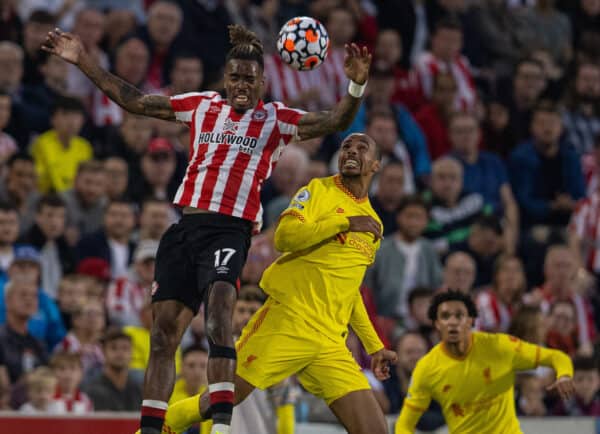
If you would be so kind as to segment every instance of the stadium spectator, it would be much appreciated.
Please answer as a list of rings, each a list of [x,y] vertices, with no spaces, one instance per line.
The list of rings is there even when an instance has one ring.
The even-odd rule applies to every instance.
[[[37,189],[37,182],[34,162],[31,156],[25,153],[17,153],[10,158],[7,163],[7,173],[4,182],[0,183],[0,199],[6,202],[11,202],[16,208],[18,212],[19,224],[19,231],[22,235],[30,228],[33,223],[33,218],[39,197]]]
[[[426,142],[428,147],[429,155],[434,160],[450,151],[451,147],[448,130],[448,121],[453,111],[453,102],[458,89],[457,84],[454,78],[451,74],[441,73],[435,76],[433,80],[433,88],[430,103],[423,105],[415,115],[416,120],[426,137]]]
[[[529,373],[527,374],[520,374],[518,378],[519,386],[519,390],[516,405],[516,409],[517,415],[523,416],[538,417],[548,415],[548,410],[544,402],[544,386],[542,378],[534,374]]]
[[[57,379],[52,370],[44,366],[40,366],[26,376],[26,381],[27,395],[29,400],[19,408],[19,412],[25,414],[61,414],[62,410],[53,399],[57,383]]]
[[[66,223],[66,206],[64,200],[56,194],[51,194],[41,197],[38,203],[35,216],[35,223],[22,239],[23,243],[31,245],[40,251],[41,286],[44,292],[52,298],[56,299],[60,280],[63,275],[74,271],[76,262],[73,249],[65,237]]]
[[[106,194],[109,200],[113,200],[124,196],[127,190],[129,181],[129,170],[127,162],[123,158],[116,156],[105,158],[104,163],[104,170],[106,174],[107,181],[106,190]]]
[[[383,235],[395,233],[397,229],[396,215],[398,207],[402,199],[405,195],[404,190],[404,167],[401,162],[392,160],[383,166],[379,173],[377,185],[375,192],[370,197],[370,201],[372,206],[382,221],[383,225]]]
[[[43,81],[39,66],[43,57],[40,48],[46,39],[47,34],[56,27],[56,20],[54,16],[45,10],[39,9],[31,12],[27,19],[23,30],[24,66],[23,83],[28,84],[37,84]]]
[[[26,324],[35,314],[38,309],[38,291],[36,286],[29,282],[16,280],[6,283],[4,290],[4,296],[6,304],[6,323],[0,326],[0,364],[6,367],[11,383],[17,382],[22,375],[32,371],[35,367],[46,364],[48,360],[47,352],[43,343],[31,335]]]
[[[5,411],[11,410],[10,402],[11,396],[11,386],[5,366],[0,366],[0,410]]]
[[[437,333],[434,329],[431,320],[428,318],[427,311],[435,292],[431,288],[423,287],[416,287],[408,294],[409,315],[406,319],[407,330],[420,333],[428,343],[431,348],[438,340]]]
[[[600,65],[592,62],[585,62],[578,65],[574,76],[569,86],[564,103],[565,107],[562,116],[565,132],[569,143],[573,145],[580,156],[594,152],[594,140],[600,133]]]
[[[62,322],[66,329],[69,330],[72,328],[72,317],[74,313],[79,311],[83,307],[87,300],[88,296],[87,292],[86,277],[76,274],[69,274],[62,277],[58,287],[57,304],[61,314]]]
[[[102,347],[105,360],[104,367],[101,374],[84,386],[83,391],[91,398],[95,411],[139,411],[142,395],[140,385],[132,380],[129,370],[129,366],[132,355],[131,337],[117,328],[109,328],[102,338]]]
[[[561,117],[553,103],[543,101],[535,108],[531,123],[532,140],[520,144],[511,154],[509,161],[509,172],[512,188],[520,206],[523,226],[528,229],[533,225],[563,226],[567,224],[577,201],[585,194],[582,171],[578,156],[566,141],[560,139],[563,128]]]
[[[84,108],[79,100],[68,97],[56,98],[51,118],[52,129],[39,136],[31,145],[31,153],[34,159],[38,178],[38,185],[41,192],[46,193],[52,191],[61,192],[72,188],[78,165],[82,162],[88,160],[92,157],[92,147],[88,141],[78,135],[83,125],[84,119]]]
[[[590,33],[597,32],[598,27],[600,24],[600,4],[594,0],[580,0],[577,6],[571,15],[571,25],[573,32],[573,45],[577,48],[581,46],[585,35]]]
[[[131,195],[136,202],[140,203],[146,198],[153,198],[163,200],[172,200],[179,184],[180,179],[175,175],[176,163],[176,158],[175,151],[172,144],[166,138],[155,138],[151,140],[140,161],[142,174],[141,178],[133,180]]]
[[[102,162],[95,160],[83,161],[78,167],[73,188],[61,193],[66,205],[67,215],[67,220],[69,228],[75,231],[77,238],[93,233],[101,228],[106,205],[108,201],[106,192],[108,181],[108,175]]]
[[[474,115],[466,113],[455,113],[449,121],[449,136],[452,147],[452,153],[461,163],[463,167],[463,187],[465,192],[470,193],[474,192],[481,194],[486,204],[491,205],[494,215],[503,216],[505,241],[505,248],[511,252],[515,251],[518,238],[519,222],[519,211],[509,183],[506,167],[499,157],[488,152],[479,150],[481,139],[481,131],[478,120]]]
[[[23,89],[22,96],[28,103],[34,105],[43,112],[46,117],[50,117],[55,100],[62,96],[66,96],[67,86],[68,86],[67,79],[68,63],[61,59],[59,59],[46,53],[41,54],[39,67],[43,79],[40,83],[30,84],[26,84]]]
[[[510,118],[508,106],[502,101],[498,97],[490,99],[486,105],[486,113],[482,124],[483,134],[483,145],[485,150],[498,154],[504,161],[516,145],[516,137],[515,133],[509,124]]]
[[[500,94],[504,103],[509,109],[509,126],[518,141],[526,140],[530,138],[530,128],[533,110],[538,102],[539,98],[547,87],[547,78],[545,77],[544,66],[538,61],[532,58],[524,58],[515,66],[514,75],[512,82],[512,88],[507,90],[499,90]]]
[[[439,259],[431,243],[421,236],[427,224],[428,218],[427,208],[423,200],[417,196],[406,196],[401,200],[396,214],[398,229],[393,235],[384,240],[374,262],[373,266],[369,268],[365,277],[365,283],[373,292],[375,299],[378,315],[397,318],[404,323],[409,314],[408,296],[411,290],[418,286],[437,287],[441,284],[442,271]]]
[[[569,301],[575,306],[577,323],[576,325],[578,345],[578,353],[584,355],[591,354],[592,350],[591,345],[596,335],[595,325],[590,302],[587,297],[577,292],[574,283],[577,270],[576,258],[567,246],[561,245],[554,245],[549,248],[545,256],[544,269],[545,280],[543,284],[527,295],[524,300],[528,304],[538,305],[545,314],[549,314],[553,304],[559,301]]]
[[[86,258],[102,258],[110,264],[111,270],[111,276],[114,278],[128,274],[127,270],[132,261],[135,244],[131,239],[132,234],[135,224],[135,213],[132,204],[122,199],[118,199],[110,202],[107,206],[104,215],[104,219],[103,228],[82,238],[77,245],[77,251],[80,261]]]
[[[6,281],[22,282],[32,286],[39,287],[41,276],[41,265],[39,252],[33,247],[29,245],[17,245],[14,250],[14,258],[8,269],[7,276],[0,280],[0,324],[7,322],[7,298],[4,293]],[[66,333],[58,307],[54,301],[43,289],[39,288],[38,293],[38,309],[27,324],[28,332],[37,339],[43,342],[48,350],[53,349],[55,345],[61,341]]]
[[[17,211],[11,203],[3,202],[0,205],[0,277],[5,278],[9,267],[15,257],[14,250],[14,246],[19,234],[19,219]]]
[[[176,95],[191,92],[195,92],[200,90],[204,81],[203,63],[201,59],[192,53],[185,52],[181,52],[174,55],[172,67],[170,71],[169,79],[170,83],[167,87],[163,89],[164,93],[168,95]]]
[[[398,362],[393,370],[391,370],[391,378],[385,381],[384,385],[386,393],[390,402],[390,413],[396,414],[402,407],[403,402],[408,390],[411,375],[417,363],[427,352],[429,348],[428,342],[419,333],[410,331],[402,334],[396,341],[395,349],[398,355]],[[433,403],[421,418],[418,425],[418,429],[429,431],[436,429],[444,424],[444,419],[438,404]]]
[[[136,237],[138,241],[149,240],[159,241],[162,236],[172,222],[173,218],[173,211],[169,202],[165,200],[160,200],[151,198],[143,201],[141,207],[139,222],[139,230]]]
[[[247,255],[246,263],[245,263],[240,277],[242,284],[258,285],[264,271],[275,261],[279,254],[275,249],[274,240],[275,227],[272,226],[259,234],[252,237],[250,248]]]
[[[462,252],[454,252],[447,256],[444,266],[443,273],[443,282],[440,290],[449,290],[460,291],[468,294],[473,288],[476,276],[476,264],[472,257],[466,253]]]
[[[5,132],[4,131],[10,121],[12,109],[12,100],[11,96],[0,89],[0,177],[3,177],[4,173],[4,166],[13,154],[17,153],[18,147],[17,143],[13,137]]]
[[[182,353],[182,357],[181,374],[179,378],[175,383],[173,392],[169,401],[169,404],[191,397],[205,390],[208,384],[206,373],[208,360],[208,352],[203,346],[193,345],[186,348]]]
[[[165,0],[158,0],[153,2],[147,11],[147,18],[146,25],[142,27],[138,30],[138,34],[143,41],[147,44],[150,55],[148,70],[146,73],[146,78],[150,87],[157,90],[163,87],[168,80],[166,73],[172,68],[174,51],[176,39],[181,29],[183,19],[182,12],[177,3]]]
[[[2,66],[2,74],[0,74],[0,90],[8,94],[13,98],[19,97],[22,85],[23,67],[23,61],[24,55],[23,48],[19,45],[15,43],[7,41],[0,41],[0,66]]]
[[[434,242],[437,252],[442,255],[452,250],[454,246],[467,240],[472,222],[483,213],[488,213],[488,207],[485,203],[482,194],[474,192],[468,193],[463,191],[463,170],[461,165],[456,159],[449,157],[444,157],[434,161],[431,182],[431,190],[425,193],[425,197],[430,208],[430,219],[424,235]]]
[[[600,375],[598,371],[598,359],[590,357],[575,357],[573,361],[574,371],[574,377],[575,395],[570,401],[566,402],[558,401],[552,412],[553,415],[578,417],[583,416],[600,416]]]
[[[495,261],[491,286],[478,294],[476,298],[476,303],[478,311],[478,317],[476,323],[477,328],[484,331],[506,333],[509,329],[512,318],[518,310],[521,304],[521,297],[527,288],[527,284],[522,263],[518,257],[509,255],[505,255],[500,257]]]
[[[382,29],[378,34],[373,54],[374,58],[374,70],[389,70],[393,71],[394,83],[392,90],[391,99],[392,104],[401,104],[408,108],[412,113],[416,113],[421,106],[425,103],[425,99],[418,74],[412,69],[406,69],[401,66],[401,61],[403,53],[403,44],[399,33],[393,29]]]
[[[147,302],[148,296],[151,291],[151,287],[154,280],[154,269],[156,254],[158,247],[158,240],[143,239],[137,246],[133,256],[133,264],[132,268],[127,276],[120,277],[110,283],[107,293],[106,300],[106,305],[108,313],[109,321],[112,325],[125,326],[131,325],[136,326],[140,325],[140,320],[141,310]]]
[[[416,61],[415,68],[418,74],[426,97],[433,98],[435,83],[435,77],[440,74],[449,74],[453,76],[456,84],[456,93],[453,100],[453,108],[460,110],[469,110],[474,107],[477,99],[470,64],[466,57],[460,54],[463,46],[463,32],[460,22],[452,18],[445,18],[438,21],[431,36],[431,51],[423,53]]]
[[[83,369],[83,375],[86,381],[90,380],[96,376],[102,368],[104,361],[103,352],[100,343],[100,339],[105,330],[106,325],[105,320],[106,313],[101,301],[96,298],[88,298],[79,308],[72,313],[72,320],[73,326],[64,339],[56,348],[55,352],[65,352],[80,355]]]
[[[92,403],[88,396],[80,390],[81,383],[83,378],[83,367],[80,355],[76,353],[58,352],[51,357],[49,365],[56,376],[57,382],[56,388],[53,395],[53,404],[58,408],[60,413],[83,414],[91,412],[94,409]]]
[[[274,51],[276,46],[276,38],[279,30],[277,20],[277,16],[279,12],[279,1],[270,0],[257,3],[246,0],[225,0],[224,4],[233,23],[242,25],[256,34],[262,42],[265,47],[265,52],[270,53]],[[295,15],[285,15],[286,19]]]
[[[503,239],[503,229],[498,219],[494,216],[480,215],[473,223],[470,228],[470,232],[466,241],[455,245],[451,250],[465,252],[473,258],[476,264],[476,278],[473,285],[476,290],[486,286],[489,286],[492,282],[493,271],[495,262],[502,253],[513,253],[506,251]]]
[[[76,14],[73,26],[71,30],[73,34],[79,36],[87,52],[93,58],[104,68],[109,67],[109,58],[100,46],[100,43],[104,35],[106,16],[100,10],[86,5]],[[77,68],[73,65],[69,64],[67,77],[68,93],[86,100],[90,98],[93,92],[93,85],[85,75]]]
[[[559,349],[573,358],[576,354],[579,346],[576,327],[577,323],[576,318],[577,312],[572,302],[567,300],[564,301],[558,300],[550,307],[549,318],[549,324],[546,339],[546,345],[550,348]]]

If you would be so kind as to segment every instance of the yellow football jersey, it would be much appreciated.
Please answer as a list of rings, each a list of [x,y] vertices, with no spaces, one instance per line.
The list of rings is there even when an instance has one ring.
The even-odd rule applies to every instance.
[[[264,272],[260,285],[267,294],[306,321],[319,331],[337,342],[345,339],[349,322],[353,326],[368,352],[373,353],[383,347],[369,322],[359,290],[367,267],[372,264],[380,244],[371,233],[348,232],[349,225],[348,216],[370,215],[381,224],[367,197],[360,199],[355,198],[342,184],[340,177],[336,176],[314,179],[297,193],[286,210],[282,213],[275,237],[276,246],[285,253]]]
[[[431,398],[440,403],[450,433],[473,434],[516,434],[522,432],[515,414],[514,385],[516,371],[533,369],[540,364],[554,368],[558,376],[572,376],[573,370],[569,357],[559,351],[546,349],[520,340],[508,335],[473,332],[470,347],[465,357],[459,359],[450,354],[445,348],[443,342],[437,345],[419,361],[412,375],[410,386],[395,430],[396,434],[412,433],[419,417],[428,408]]]

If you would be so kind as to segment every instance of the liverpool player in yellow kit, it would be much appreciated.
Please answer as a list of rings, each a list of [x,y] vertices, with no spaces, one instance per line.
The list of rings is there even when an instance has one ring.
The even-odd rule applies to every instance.
[[[447,291],[435,296],[429,309],[429,315],[440,335],[442,341],[418,362],[412,376],[408,392],[395,428],[395,434],[413,433],[418,420],[433,398],[441,404],[450,433],[471,434],[522,434],[516,417],[513,390],[516,371],[535,369],[539,364],[555,369],[557,379],[548,389],[556,389],[564,400],[573,396],[573,369],[571,361],[567,355],[557,350],[548,349],[522,341],[514,337],[500,333],[493,334],[471,331],[477,313],[475,305],[469,296],[457,291]]]
[[[382,232],[381,222],[367,199],[371,179],[380,167],[379,152],[374,141],[364,134],[352,134],[343,141],[338,162],[340,174],[332,177],[315,179],[299,191],[281,216],[275,235],[276,248],[285,253],[266,270],[260,284],[270,298],[246,326],[237,344],[238,355],[235,402],[239,403],[255,388],[267,388],[294,374],[308,391],[325,400],[350,434],[379,434],[388,432],[384,416],[371,391],[368,382],[345,345],[349,324],[372,356],[372,368],[378,378],[383,379],[389,377],[389,362],[396,363],[396,353],[385,349],[370,323],[359,290],[366,269],[374,260]],[[170,407],[167,412],[165,424],[172,432],[179,433],[191,424],[210,417],[209,399],[196,396]]]

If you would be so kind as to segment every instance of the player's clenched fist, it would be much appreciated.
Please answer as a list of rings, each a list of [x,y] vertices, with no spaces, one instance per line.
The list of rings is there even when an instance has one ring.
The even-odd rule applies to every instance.
[[[352,216],[347,218],[350,222],[349,231],[352,232],[368,232],[373,234],[375,243],[382,238],[382,231],[381,224],[372,217],[370,216]]]

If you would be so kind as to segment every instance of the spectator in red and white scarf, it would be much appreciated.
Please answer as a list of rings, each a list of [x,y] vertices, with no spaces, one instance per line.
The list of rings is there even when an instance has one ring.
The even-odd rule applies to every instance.
[[[79,353],[58,352],[50,359],[50,365],[57,379],[57,385],[53,400],[56,408],[58,408],[60,413],[65,413],[84,414],[93,411],[93,406],[91,401],[87,395],[79,389],[83,376],[83,365]]]

